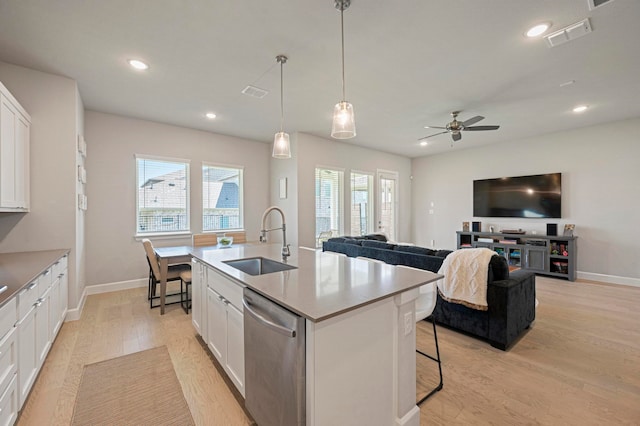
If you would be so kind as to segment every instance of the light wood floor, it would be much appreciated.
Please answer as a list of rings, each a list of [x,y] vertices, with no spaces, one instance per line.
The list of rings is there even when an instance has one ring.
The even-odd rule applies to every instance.
[[[639,425],[640,419],[640,288],[566,281],[537,277],[537,296],[540,302],[534,326],[508,351],[502,352],[481,341],[439,326],[438,334],[443,365],[444,388],[421,406],[421,425],[516,425],[520,424],[569,425]],[[146,288],[89,296],[81,320],[65,323],[47,359],[18,421],[19,425],[69,425],[83,365],[166,344],[195,422],[200,425],[246,425],[251,423],[226,381],[195,334],[189,318],[176,304],[168,307],[167,314],[161,317],[157,309],[149,310],[146,299]],[[436,363],[418,356],[418,396],[430,385],[436,385]],[[429,352],[434,349],[430,323],[423,322],[418,325],[418,347]]]

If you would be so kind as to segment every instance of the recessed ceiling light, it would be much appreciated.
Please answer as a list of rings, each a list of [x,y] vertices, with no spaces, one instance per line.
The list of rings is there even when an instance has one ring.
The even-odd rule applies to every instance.
[[[525,34],[526,36],[531,38],[536,37],[537,37],[543,34],[550,28],[551,24],[547,22],[548,23],[543,23],[536,25],[528,30]]]
[[[580,113],[586,111],[588,108],[589,107],[585,105],[581,105],[579,106],[575,106],[577,107],[573,108],[573,112],[578,113]]]
[[[128,60],[128,62],[132,67],[138,70],[146,70],[150,67],[147,64],[139,60],[133,59]]]
[[[428,142],[426,141],[421,141],[420,144],[420,146],[424,146],[423,147],[428,145]]]
[[[211,112],[209,112],[205,114],[205,117],[208,119],[214,119],[216,118],[216,114]]]

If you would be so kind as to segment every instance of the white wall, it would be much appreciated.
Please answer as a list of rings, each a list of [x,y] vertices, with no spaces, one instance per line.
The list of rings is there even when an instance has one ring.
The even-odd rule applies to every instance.
[[[559,223],[560,233],[565,223],[576,224],[575,234],[578,238],[578,276],[582,278],[640,284],[640,227],[638,220],[640,207],[640,118],[628,120],[472,149],[413,159],[413,205],[412,216],[416,243],[428,247],[433,239],[436,247],[453,249],[456,245],[456,231],[461,230],[463,221],[481,221],[483,231],[493,224],[498,229],[518,229],[546,234],[546,223]],[[562,219],[492,219],[472,217],[473,190],[472,181],[477,179],[548,173],[562,171]]]
[[[270,205],[277,206],[284,211],[287,227],[287,243],[294,247],[298,247],[298,228],[299,224],[298,217],[298,146],[297,142],[298,134],[290,134],[290,140],[292,157],[289,159],[276,159],[270,156]],[[271,213],[268,219],[271,228],[280,226],[280,219],[276,213]],[[269,242],[282,242],[282,233],[279,231],[273,231],[268,236]],[[280,179],[287,179],[287,192],[285,199],[280,198]],[[274,145],[270,145],[271,150]]]
[[[30,136],[30,213],[0,213],[0,252],[13,252],[55,249],[71,249],[69,260],[69,308],[76,308],[81,291],[78,281],[78,260],[83,255],[76,250],[76,137],[78,129],[81,125],[78,121],[79,100],[76,82],[70,79],[0,62],[0,79],[32,117]]]
[[[349,211],[348,199],[349,177],[352,170],[362,172],[369,172],[375,175],[379,169],[398,172],[398,231],[396,240],[411,242],[411,159],[404,157],[364,148],[344,142],[339,142],[321,138],[298,132],[296,140],[298,175],[298,241],[301,246],[315,247],[315,168],[319,166],[328,166],[344,170],[345,182],[345,212]],[[377,182],[374,186],[377,195]]]
[[[136,185],[135,154],[149,155],[190,160],[191,196],[190,222],[193,234],[202,232],[201,204],[202,200],[202,162],[244,167],[244,224],[248,240],[258,240],[262,212],[269,206],[269,145],[262,143],[158,123],[90,111],[85,112],[85,137],[88,145],[86,162],[88,209],[86,213],[86,273],[88,285],[118,282],[142,278],[149,274],[141,242],[135,239],[136,221]],[[191,244],[191,237],[174,239],[163,239],[151,238],[156,246],[165,246]]]

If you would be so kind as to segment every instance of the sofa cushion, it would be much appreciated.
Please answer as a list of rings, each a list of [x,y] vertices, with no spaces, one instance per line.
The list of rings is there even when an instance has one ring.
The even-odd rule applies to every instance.
[[[426,255],[435,255],[436,251],[434,250],[422,247],[414,246],[399,245],[394,249],[397,251],[407,253]]]
[[[345,238],[344,241],[345,244],[360,245],[361,245],[364,240],[349,238]]]
[[[366,240],[362,242],[361,246],[366,247],[370,247],[380,249],[393,250],[397,246],[394,244],[390,244],[385,242],[374,240]]]
[[[375,240],[385,242],[387,242],[387,239],[385,235],[381,234],[368,234],[364,236],[365,239],[370,240]]]
[[[450,250],[438,250],[437,252],[436,250],[435,256],[444,258],[449,255],[449,254],[453,252]]]
[[[499,255],[495,255],[490,258],[488,277],[488,282],[491,283],[495,281],[505,280],[509,278],[509,270],[507,260],[503,257]]]
[[[326,241],[337,243],[343,243],[345,242],[345,238],[343,237],[334,237],[330,238]]]

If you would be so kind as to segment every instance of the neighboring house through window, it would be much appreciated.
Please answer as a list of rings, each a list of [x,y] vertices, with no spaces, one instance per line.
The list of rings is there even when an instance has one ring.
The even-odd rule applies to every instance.
[[[189,232],[189,162],[184,160],[163,159],[136,155],[137,185],[137,234]]]
[[[243,229],[243,169],[236,167],[218,166],[205,164],[202,168],[203,184],[203,204],[202,208],[203,216],[203,231],[218,231]]]

